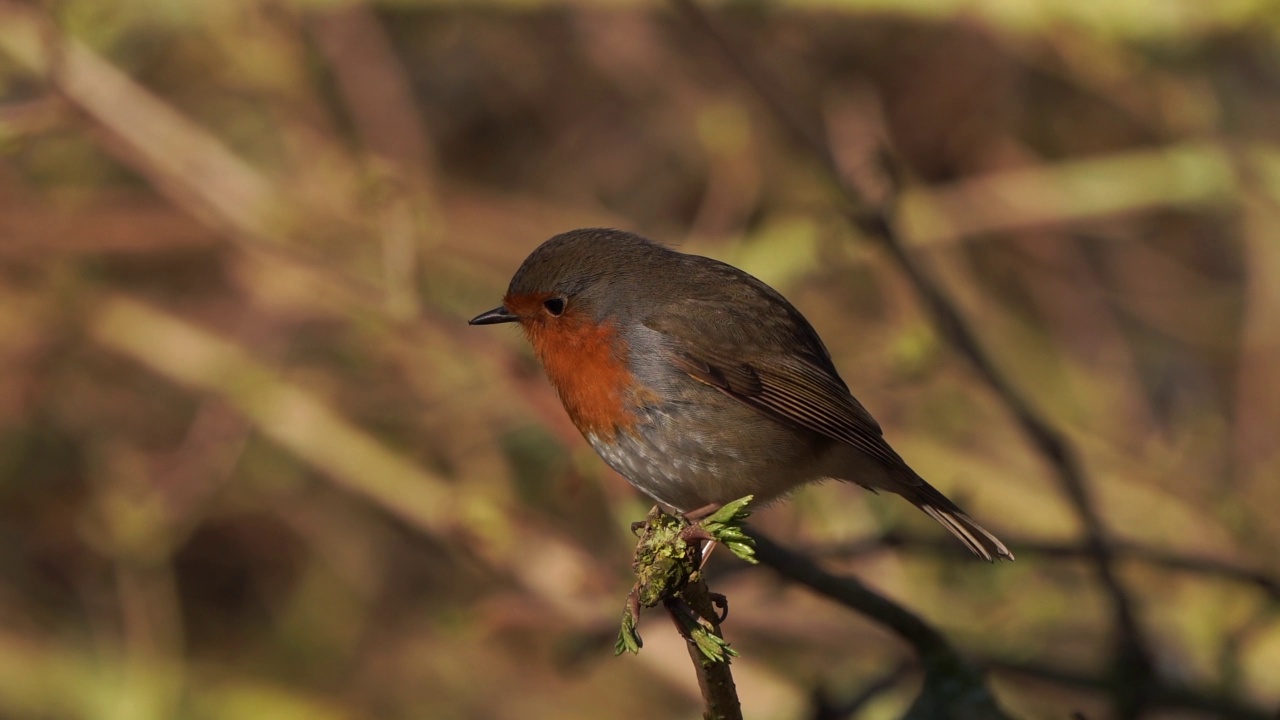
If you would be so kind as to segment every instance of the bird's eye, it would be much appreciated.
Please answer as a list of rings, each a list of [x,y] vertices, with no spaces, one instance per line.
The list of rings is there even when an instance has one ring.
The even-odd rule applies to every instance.
[[[564,312],[565,306],[565,300],[562,298],[551,298],[544,301],[543,305],[549,314],[555,317],[559,317]]]

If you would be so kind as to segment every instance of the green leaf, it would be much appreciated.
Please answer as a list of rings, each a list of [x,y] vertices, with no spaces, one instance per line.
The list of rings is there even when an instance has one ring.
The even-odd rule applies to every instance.
[[[730,657],[739,657],[738,653],[730,647],[726,641],[699,624],[690,631],[690,636],[703,656],[708,660],[715,663],[728,662]]]
[[[759,564],[755,556],[754,542],[748,537],[746,542],[725,542],[724,545],[736,556],[740,559],[751,564]]]
[[[628,607],[624,612],[619,636],[615,644],[615,657],[627,652],[638,654],[644,643],[638,633],[637,626],[637,619]]]
[[[703,520],[701,524],[706,527],[712,524],[724,524],[742,521],[752,513],[744,509],[753,499],[754,495],[749,495],[726,504],[714,513]]]

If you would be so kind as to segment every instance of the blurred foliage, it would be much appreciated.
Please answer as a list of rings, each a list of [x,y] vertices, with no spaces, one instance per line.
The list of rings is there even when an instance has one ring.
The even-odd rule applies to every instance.
[[[1019,542],[1078,542],[1078,522],[1006,413],[941,342],[894,267],[851,229],[818,174],[706,38],[665,5],[642,3],[67,0],[44,4],[0,0],[0,679],[0,716],[16,718],[464,718],[697,717],[697,690],[680,641],[654,623],[639,657],[613,660],[611,647],[634,541],[626,529],[647,507],[584,446],[515,331],[465,328],[465,318],[493,306],[518,262],[544,237],[581,225],[619,226],[741,265],[782,289],[818,326],[849,383],[912,465],[1010,543],[1019,561],[993,568],[913,544],[829,560],[929,618],[991,671],[994,691],[1015,716],[1105,716],[1107,610],[1083,560],[1020,552]],[[1082,448],[1108,524],[1125,542],[1279,575],[1280,272],[1280,9],[1273,0],[892,0],[715,3],[715,21],[824,131],[842,169],[896,203],[906,238],[975,319],[1000,366]],[[815,717],[812,697],[853,698],[910,654],[866,620],[756,570],[738,571],[724,552],[713,587],[729,596],[737,681],[748,717]],[[1133,560],[1123,563],[1166,679],[1242,706],[1280,705],[1280,622],[1265,586]],[[827,547],[897,529],[938,532],[905,503],[830,484],[810,489],[753,519],[789,544]],[[911,703],[921,677],[901,672],[857,716],[895,718]],[[1221,711],[1168,708],[1151,717],[1211,717]]]

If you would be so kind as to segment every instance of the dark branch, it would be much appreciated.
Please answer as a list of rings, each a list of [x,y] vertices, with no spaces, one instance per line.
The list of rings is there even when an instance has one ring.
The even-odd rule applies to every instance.
[[[815,693],[813,714],[810,720],[842,720],[852,717],[875,698],[897,686],[912,669],[914,663],[904,662],[873,680],[854,695],[842,701],[833,701],[821,687]]]
[[[756,556],[759,561],[781,575],[864,615],[891,630],[911,646],[920,658],[925,671],[924,687],[907,718],[985,718],[1000,720],[1007,718],[986,687],[981,672],[958,653],[941,633],[910,611],[864,585],[855,578],[832,575],[821,568],[805,555],[783,548],[757,532],[752,532],[756,542]]]
[[[1197,711],[1228,720],[1275,720],[1277,713],[1242,703],[1231,697],[1196,690],[1185,686],[1155,680],[1148,690],[1148,703],[1155,708]],[[1102,692],[1108,691],[1113,686],[1113,679],[1089,675],[1038,663],[989,658],[981,664],[994,671],[1012,675],[1019,675],[1049,682],[1055,684]]]

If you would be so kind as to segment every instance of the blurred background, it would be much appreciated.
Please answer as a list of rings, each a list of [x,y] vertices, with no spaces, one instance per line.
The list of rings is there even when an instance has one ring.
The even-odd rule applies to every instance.
[[[572,428],[515,328],[467,328],[465,319],[498,303],[510,274],[543,238],[577,226],[616,226],[741,266],[782,290],[818,327],[849,384],[913,466],[1011,545],[1017,563],[984,566],[907,503],[846,486],[814,486],[752,518],[757,527],[916,610],[983,668],[1001,705],[1018,718],[1108,717],[1115,678],[1111,610],[1081,549],[1081,520],[1006,408],[944,340],[890,256],[852,227],[813,153],[794,141],[748,80],[763,80],[830,148],[840,174],[895,211],[903,240],[974,324],[1000,371],[1079,449],[1165,692],[1146,717],[1272,717],[1280,703],[1280,482],[1280,6],[1270,0],[839,0],[707,2],[706,15],[748,66],[745,77],[689,13],[666,3],[382,0],[0,0],[0,718],[696,718],[702,711],[688,657],[662,612],[646,613],[640,656],[611,657],[635,540],[627,529],[649,506],[600,462]],[[737,685],[750,718],[898,718],[921,687],[911,650],[870,620],[718,552],[711,586],[729,596]]]

